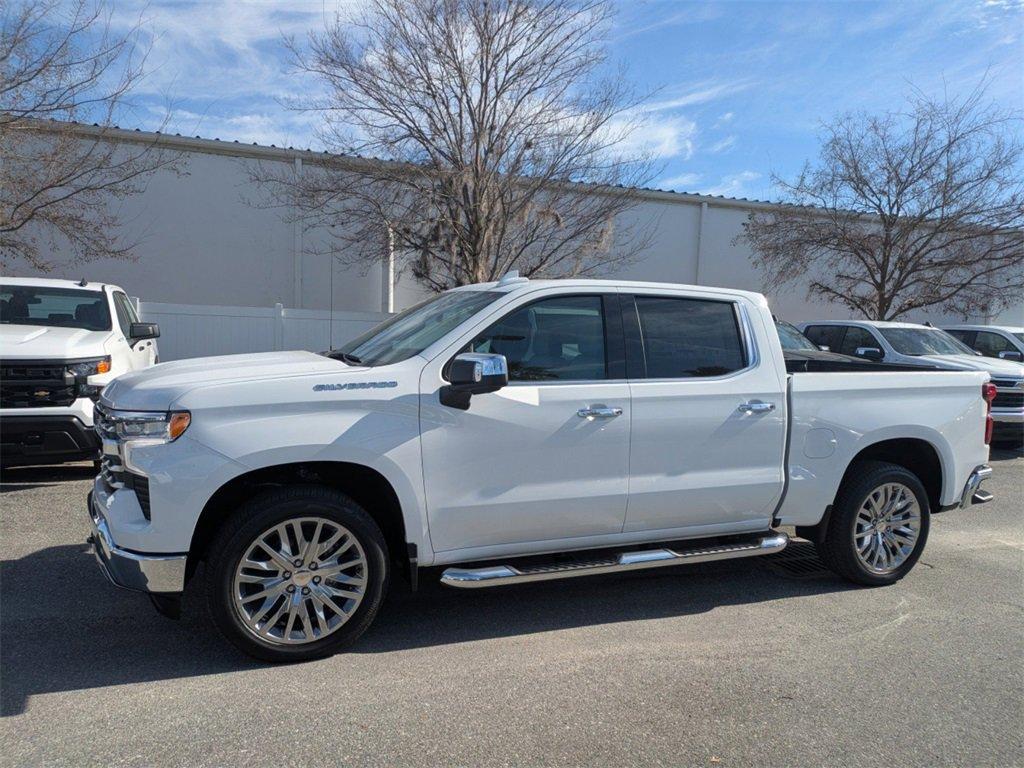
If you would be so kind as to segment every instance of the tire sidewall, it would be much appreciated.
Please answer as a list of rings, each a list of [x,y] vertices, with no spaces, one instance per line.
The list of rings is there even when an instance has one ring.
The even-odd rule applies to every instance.
[[[847,564],[856,570],[862,583],[881,585],[891,584],[899,580],[913,568],[924,550],[930,530],[930,506],[926,491],[918,478],[908,470],[894,465],[871,472],[862,480],[852,485],[843,498],[836,534],[844,538]],[[854,539],[854,534],[858,513],[867,496],[877,488],[885,483],[899,483],[907,487],[913,493],[921,511],[921,528],[913,552],[899,568],[888,574],[879,574],[868,569],[857,554]]]
[[[281,662],[312,660],[334,654],[356,640],[373,621],[386,593],[389,577],[387,550],[383,535],[376,523],[360,506],[340,492],[314,486],[281,488],[260,496],[244,505],[225,524],[221,535],[211,549],[208,565],[210,573],[207,596],[213,619],[227,639],[246,653],[266,661]],[[233,597],[235,573],[239,562],[257,537],[275,525],[293,518],[314,516],[329,519],[344,526],[358,539],[367,560],[367,582],[366,591],[358,607],[345,624],[323,639],[302,645],[286,645],[267,642],[254,635],[237,614]]]

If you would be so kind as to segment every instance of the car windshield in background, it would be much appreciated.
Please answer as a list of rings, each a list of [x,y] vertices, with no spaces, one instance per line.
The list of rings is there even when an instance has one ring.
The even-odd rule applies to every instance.
[[[330,357],[354,364],[374,366],[400,362],[418,354],[503,294],[499,292],[483,291],[451,291],[436,296],[400,313],[340,348],[327,353]]]
[[[784,321],[776,321],[776,327],[780,339],[781,345],[784,350],[801,350],[818,351],[818,347],[812,343],[809,339],[794,326]]]
[[[945,332],[937,329],[902,328],[895,327],[880,329],[883,336],[898,353],[912,356],[931,355],[975,355],[974,351]]]
[[[1011,334],[1011,335],[1021,342],[1024,342],[1024,333],[1019,332],[1015,332]]]
[[[9,324],[76,328],[93,331],[111,330],[111,319],[106,298],[102,292],[93,290],[0,284],[0,323]]]

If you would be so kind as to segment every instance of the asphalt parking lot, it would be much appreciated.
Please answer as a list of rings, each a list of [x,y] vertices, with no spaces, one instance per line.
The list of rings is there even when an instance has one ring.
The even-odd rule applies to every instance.
[[[796,544],[786,560],[759,559],[469,592],[445,589],[429,578],[416,595],[399,581],[375,625],[351,653],[295,667],[262,665],[239,655],[216,634],[194,589],[186,596],[184,620],[176,622],[157,616],[145,597],[108,586],[85,546],[84,498],[92,475],[91,467],[7,470],[3,478],[0,677],[2,765],[513,765],[881,765],[1024,766],[1024,457],[999,451],[993,455],[995,501],[979,508],[935,516],[928,548],[915,571],[893,588],[857,589],[821,572]]]

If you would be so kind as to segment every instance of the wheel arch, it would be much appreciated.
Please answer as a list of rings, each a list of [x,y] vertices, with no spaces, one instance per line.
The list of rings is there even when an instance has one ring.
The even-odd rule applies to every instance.
[[[859,462],[870,460],[889,462],[904,467],[918,477],[925,489],[931,510],[938,511],[942,505],[943,485],[945,478],[941,453],[931,442],[919,437],[901,437],[880,440],[864,447],[850,459],[836,492],[837,497],[847,482],[851,473]]]
[[[222,524],[241,504],[269,489],[298,484],[318,484],[337,489],[350,497],[371,515],[380,527],[387,543],[390,557],[409,578],[415,579],[416,561],[416,545],[410,542],[401,500],[393,483],[378,470],[363,464],[340,461],[300,461],[261,467],[236,475],[218,488],[206,502],[193,530],[188,559],[187,578],[193,574],[199,562],[205,558],[210,544]]]

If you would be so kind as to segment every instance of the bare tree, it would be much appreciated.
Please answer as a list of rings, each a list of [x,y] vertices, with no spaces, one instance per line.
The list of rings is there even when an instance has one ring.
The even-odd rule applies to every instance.
[[[256,166],[252,175],[269,189],[269,204],[287,207],[306,227],[330,226],[328,249],[344,262],[375,263],[391,246],[420,281],[434,290],[494,279],[512,268],[528,276],[592,275],[631,258],[644,242],[645,226],[625,224],[620,215],[636,203],[628,188],[646,182],[650,169],[647,159],[621,150],[634,127],[635,103],[620,77],[599,77],[605,56],[602,40],[612,11],[608,0],[373,0],[353,21],[338,18],[304,47],[290,41],[299,69],[320,79],[327,92],[324,98],[300,104],[324,118],[318,135],[332,155],[322,156],[299,177]],[[355,162],[350,154],[381,160]]]
[[[755,263],[765,270],[770,290],[808,280],[809,295],[845,306],[867,318],[888,320],[930,307],[964,316],[990,313],[1020,299],[1024,286],[1024,177],[1019,118],[986,104],[982,87],[963,99],[934,100],[915,93],[905,114],[845,115],[826,125],[825,140],[818,163],[807,167],[793,183],[775,179],[791,206],[749,216],[744,235],[756,251]]]
[[[130,145],[113,139],[110,128],[130,89],[140,80],[144,58],[134,49],[135,29],[124,35],[114,34],[104,6],[85,0],[68,3],[57,0],[17,0],[0,4],[0,267],[19,262],[47,272],[58,262],[65,266],[103,258],[130,258],[132,245],[117,236],[118,219],[110,203],[140,191],[146,177],[157,169],[174,164],[178,155],[161,150],[154,142]],[[95,123],[87,129],[76,123]]]

